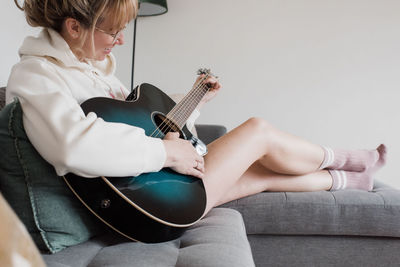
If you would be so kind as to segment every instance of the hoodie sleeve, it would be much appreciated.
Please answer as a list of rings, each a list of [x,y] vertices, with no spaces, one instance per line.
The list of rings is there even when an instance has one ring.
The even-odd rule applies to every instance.
[[[62,175],[71,172],[84,177],[111,176],[135,176],[145,172],[152,172],[160,170],[163,166],[166,159],[165,149],[161,139],[148,137],[144,134],[144,130],[140,128],[121,123],[114,123],[106,122],[91,112],[86,116],[72,95],[66,84],[51,65],[44,60],[31,60],[27,59],[16,65],[13,69],[7,87],[7,102],[11,101],[13,97],[19,97],[23,111],[23,123],[28,137],[33,145],[44,159],[54,166],[58,175]]]

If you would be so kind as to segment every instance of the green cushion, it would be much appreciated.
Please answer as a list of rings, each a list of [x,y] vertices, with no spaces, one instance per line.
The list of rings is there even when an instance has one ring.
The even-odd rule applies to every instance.
[[[97,234],[103,232],[103,226],[80,202],[73,194],[67,186],[62,177],[57,176],[54,168],[40,156],[30,142],[24,130],[22,119],[22,110],[19,102],[16,98],[14,102],[4,107],[0,112],[0,190],[27,228],[39,249],[46,252],[54,253],[68,247],[85,241]]]

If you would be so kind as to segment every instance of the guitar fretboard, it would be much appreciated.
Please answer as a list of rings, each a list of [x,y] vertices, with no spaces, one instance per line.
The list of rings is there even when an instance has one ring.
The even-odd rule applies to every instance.
[[[203,82],[208,78],[209,74],[207,73],[192,89],[180,102],[176,104],[174,108],[165,116],[172,121],[181,129],[182,129],[188,119],[201,100],[204,96],[210,89],[208,85]]]

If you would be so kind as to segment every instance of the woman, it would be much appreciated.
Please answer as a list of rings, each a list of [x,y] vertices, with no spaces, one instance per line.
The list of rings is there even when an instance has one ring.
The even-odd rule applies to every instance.
[[[263,191],[301,191],[336,190],[349,188],[371,190],[373,183],[372,175],[385,164],[386,149],[383,144],[375,150],[360,150],[356,151],[334,150],[316,145],[277,129],[260,118],[251,118],[208,146],[209,152],[204,158],[198,155],[189,141],[179,139],[177,134],[169,133],[163,140],[147,137],[142,129],[124,124],[104,122],[93,113],[85,115],[80,107],[81,103],[90,98],[100,96],[124,99],[130,93],[114,75],[115,60],[111,53],[113,46],[124,44],[124,35],[122,31],[127,23],[136,16],[137,4],[136,0],[68,0],[64,1],[46,0],[25,0],[23,7],[28,23],[33,26],[40,26],[44,28],[38,37],[27,37],[20,49],[21,61],[14,66],[7,87],[7,103],[15,97],[19,97],[24,113],[24,126],[29,139],[44,159],[52,164],[60,176],[70,172],[86,177],[138,175],[145,172],[153,172],[165,167],[169,167],[180,173],[195,176],[203,179],[207,195],[206,214],[211,208],[226,202]],[[210,76],[205,82],[211,86],[211,90],[202,100],[199,107],[214,97],[222,87],[216,78]],[[196,114],[190,119],[189,124],[193,125]]]

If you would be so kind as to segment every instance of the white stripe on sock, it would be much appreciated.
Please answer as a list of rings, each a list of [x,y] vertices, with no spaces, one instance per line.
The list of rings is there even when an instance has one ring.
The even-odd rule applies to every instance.
[[[345,171],[341,171],[343,176],[343,188],[341,189],[346,189],[347,185],[347,175]]]
[[[331,174],[333,181],[332,188],[329,190],[333,191],[345,189],[347,188],[347,175],[346,171],[333,170],[329,170],[330,175]]]
[[[335,158],[333,150],[331,148],[327,148],[329,155],[329,161],[327,166],[329,166],[333,163]]]
[[[321,147],[323,148],[324,152],[324,158],[323,162],[320,167],[321,170],[326,168],[332,164],[334,160],[334,155],[333,150],[328,147],[322,146]]]
[[[337,181],[337,188],[334,190],[340,190],[342,186],[342,177],[340,171],[335,171],[337,175],[338,180]]]

